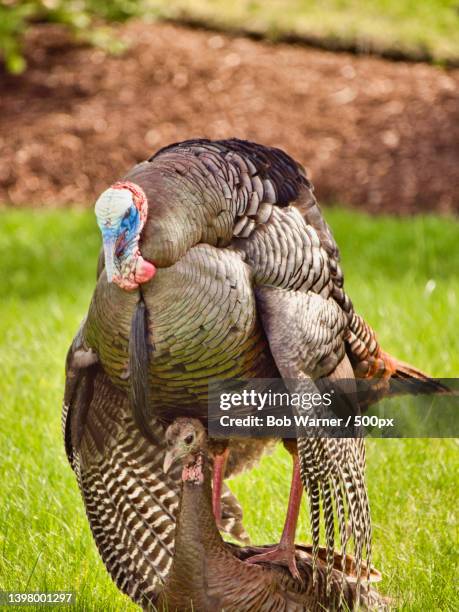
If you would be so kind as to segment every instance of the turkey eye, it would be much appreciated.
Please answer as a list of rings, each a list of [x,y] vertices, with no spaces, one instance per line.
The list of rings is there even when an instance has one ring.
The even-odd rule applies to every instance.
[[[194,438],[192,434],[188,435],[185,439],[185,443],[188,445],[190,445],[193,441]]]

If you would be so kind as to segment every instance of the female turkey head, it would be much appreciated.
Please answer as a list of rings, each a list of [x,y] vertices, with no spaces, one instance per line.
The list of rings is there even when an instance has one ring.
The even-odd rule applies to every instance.
[[[205,429],[199,420],[188,418],[178,418],[167,429],[165,435],[167,446],[163,467],[164,472],[167,473],[172,465],[178,460],[182,461],[183,465],[182,480],[185,482],[190,482],[194,484],[202,484],[204,479],[203,470],[203,460],[207,447],[207,438]]]
[[[148,205],[146,196],[142,189],[137,185],[128,181],[117,183],[101,194],[96,203],[95,210],[98,224],[102,234],[105,260],[105,267],[108,281],[117,283],[122,289],[132,290],[151,279],[156,271],[155,266],[142,258],[139,248],[139,238],[147,217]]]

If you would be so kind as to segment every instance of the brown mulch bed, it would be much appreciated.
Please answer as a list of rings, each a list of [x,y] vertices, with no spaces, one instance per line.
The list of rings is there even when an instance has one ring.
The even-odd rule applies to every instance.
[[[133,40],[130,49],[121,57],[106,56],[101,50],[72,44],[67,34],[55,26],[37,26],[28,34],[27,51],[29,68],[22,76],[0,75],[0,201],[13,205],[60,205],[92,202],[97,195],[132,165],[167,143],[200,136],[215,138],[237,136],[280,147],[305,164],[321,201],[341,201],[375,212],[411,213],[421,211],[459,212],[459,70],[447,72],[425,64],[403,63],[264,42],[183,28],[175,25],[131,23],[119,28],[119,36]]]

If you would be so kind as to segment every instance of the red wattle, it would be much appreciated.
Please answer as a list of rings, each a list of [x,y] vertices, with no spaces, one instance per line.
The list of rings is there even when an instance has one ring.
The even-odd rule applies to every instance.
[[[147,282],[154,276],[156,272],[156,268],[153,264],[139,256],[137,260],[135,276],[135,281],[140,284]]]
[[[196,461],[195,463],[184,466],[182,473],[182,482],[190,482],[194,484],[202,484],[204,479],[202,467],[202,460],[200,461]]]

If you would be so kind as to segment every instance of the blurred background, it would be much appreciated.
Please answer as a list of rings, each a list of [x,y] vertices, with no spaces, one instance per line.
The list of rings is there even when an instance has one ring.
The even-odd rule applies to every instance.
[[[311,176],[321,201],[337,201],[373,212],[410,213],[424,211],[457,212],[459,113],[457,95],[458,71],[446,68],[459,66],[459,6],[455,0],[380,0],[370,3],[360,0],[313,2],[304,0],[220,1],[84,0],[5,0],[0,7],[0,43],[7,71],[0,76],[0,201],[14,206],[88,204],[127,168],[165,144],[195,136],[217,138],[236,136],[282,147],[304,163]],[[363,54],[370,53],[401,59],[423,59],[423,63],[385,61]],[[361,55],[317,51],[317,47],[353,50]]]
[[[78,610],[121,610],[136,609],[110,582],[92,542],[74,477],[66,461],[59,427],[65,353],[88,306],[93,289],[100,239],[92,210],[96,196],[138,162],[168,143],[193,137],[240,137],[283,148],[306,167],[341,249],[347,290],[356,308],[376,330],[384,349],[438,377],[457,377],[459,372],[459,197],[459,3],[448,0],[329,0],[213,1],[113,0],[3,0],[0,6],[0,272],[2,287],[0,316],[0,590],[76,590]],[[374,521],[375,565],[384,573],[381,591],[395,597],[397,610],[458,610],[459,602],[456,590],[458,457],[456,440],[369,440],[368,479]],[[278,540],[287,499],[290,464],[281,448],[254,471],[230,483],[244,506],[247,528],[254,542]],[[305,508],[297,539],[307,542],[310,537]]]

